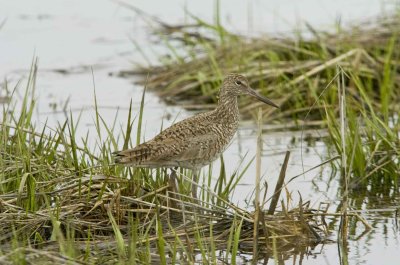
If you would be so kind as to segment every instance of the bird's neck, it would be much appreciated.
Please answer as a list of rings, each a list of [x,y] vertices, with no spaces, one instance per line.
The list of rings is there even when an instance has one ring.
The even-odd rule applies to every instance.
[[[227,122],[231,122],[238,123],[239,113],[237,96],[235,95],[221,93],[216,111],[219,114],[217,114],[220,118],[224,118]]]

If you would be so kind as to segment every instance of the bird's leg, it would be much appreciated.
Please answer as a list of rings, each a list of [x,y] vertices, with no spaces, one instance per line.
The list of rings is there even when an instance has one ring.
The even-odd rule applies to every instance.
[[[178,187],[177,189],[176,182],[177,176],[176,172],[178,168],[176,167],[174,168],[170,168],[171,172],[169,176],[169,185],[173,192],[178,192]]]
[[[173,168],[170,168],[171,172],[168,177],[168,186],[169,186],[168,190],[169,190],[172,192],[168,194],[168,198],[171,198],[171,200],[168,199],[169,204],[170,202],[169,206],[173,208],[176,208],[176,203],[175,199],[176,199],[175,193],[179,192],[178,191],[178,189],[176,185],[177,173],[176,174],[177,167]]]
[[[192,195],[194,199],[198,199],[197,196],[197,187],[198,189],[197,185],[195,185],[198,183],[199,179],[200,170],[198,169],[193,169],[192,173],[193,175],[192,179],[196,184],[193,183],[192,184]]]

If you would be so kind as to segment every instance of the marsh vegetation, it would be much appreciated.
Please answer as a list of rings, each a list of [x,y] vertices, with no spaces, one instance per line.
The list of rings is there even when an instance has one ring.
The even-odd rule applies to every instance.
[[[335,33],[320,32],[310,27],[308,36],[247,38],[227,31],[220,23],[210,24],[193,16],[191,24],[174,26],[156,21],[155,33],[170,52],[161,58],[159,65],[141,66],[119,73],[123,76],[135,75],[137,80],[144,88],[140,106],[131,104],[124,128],[116,124],[107,124],[100,113],[95,92],[93,101],[94,109],[95,139],[75,135],[81,119],[69,113],[66,121],[59,121],[59,127],[37,126],[33,121],[36,98],[37,61],[33,61],[26,87],[3,85],[7,95],[2,103],[2,118],[0,129],[0,264],[36,264],[40,262],[51,262],[75,264],[97,263],[155,264],[218,263],[235,264],[246,261],[265,261],[271,259],[280,264],[289,257],[296,257],[301,262],[316,245],[337,241],[345,253],[348,239],[354,237],[357,231],[368,232],[374,225],[367,222],[359,211],[364,207],[382,210],[382,218],[399,210],[379,205],[379,197],[399,202],[400,150],[400,60],[399,15],[394,15],[346,29],[338,27]],[[191,172],[181,169],[178,173],[178,192],[170,191],[169,171],[127,168],[114,164],[111,152],[139,144],[143,137],[143,116],[146,91],[153,91],[170,103],[182,104],[189,109],[201,110],[213,107],[218,99],[216,93],[224,74],[230,72],[245,73],[253,86],[280,104],[281,110],[264,109],[258,117],[260,133],[266,123],[274,124],[273,130],[303,130],[316,127],[327,132],[322,138],[332,157],[321,164],[313,165],[315,170],[328,165],[334,173],[326,178],[327,184],[337,178],[339,184],[337,192],[340,202],[336,209],[329,208],[329,203],[304,201],[301,195],[286,189],[285,184],[296,180],[302,173],[290,179],[284,179],[287,162],[282,164],[282,183],[273,189],[275,183],[270,183],[262,190],[258,207],[251,201],[246,208],[231,202],[232,195],[253,159],[229,176],[222,156],[220,174],[215,176],[210,166],[199,183],[200,196],[198,200],[191,197]],[[256,119],[259,105],[244,98],[241,102],[244,119]],[[17,93],[23,94],[21,102],[12,101]],[[346,255],[342,255],[342,262],[346,263]]]

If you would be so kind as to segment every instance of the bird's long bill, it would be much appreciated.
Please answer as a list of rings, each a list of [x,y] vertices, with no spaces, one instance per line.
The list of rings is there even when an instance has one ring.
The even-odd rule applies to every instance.
[[[249,89],[248,92],[250,95],[267,104],[276,108],[280,108],[280,107],[269,99],[261,95],[252,89]]]

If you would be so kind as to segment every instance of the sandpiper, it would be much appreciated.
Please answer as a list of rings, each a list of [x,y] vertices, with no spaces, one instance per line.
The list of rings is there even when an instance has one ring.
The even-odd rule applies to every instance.
[[[274,107],[280,108],[269,99],[261,95],[251,88],[248,81],[243,75],[237,74],[229,74],[224,79],[220,89],[218,105],[214,110],[199,114],[183,120],[164,130],[152,139],[133,148],[121,151],[115,153],[115,162],[129,166],[135,167],[158,168],[172,168],[181,167],[193,170],[193,181],[198,182],[198,176],[201,168],[209,164],[220,156],[228,146],[238,128],[239,122],[239,112],[237,99],[239,95],[250,95],[267,104]],[[197,190],[196,186],[192,184],[192,195],[196,198]]]

